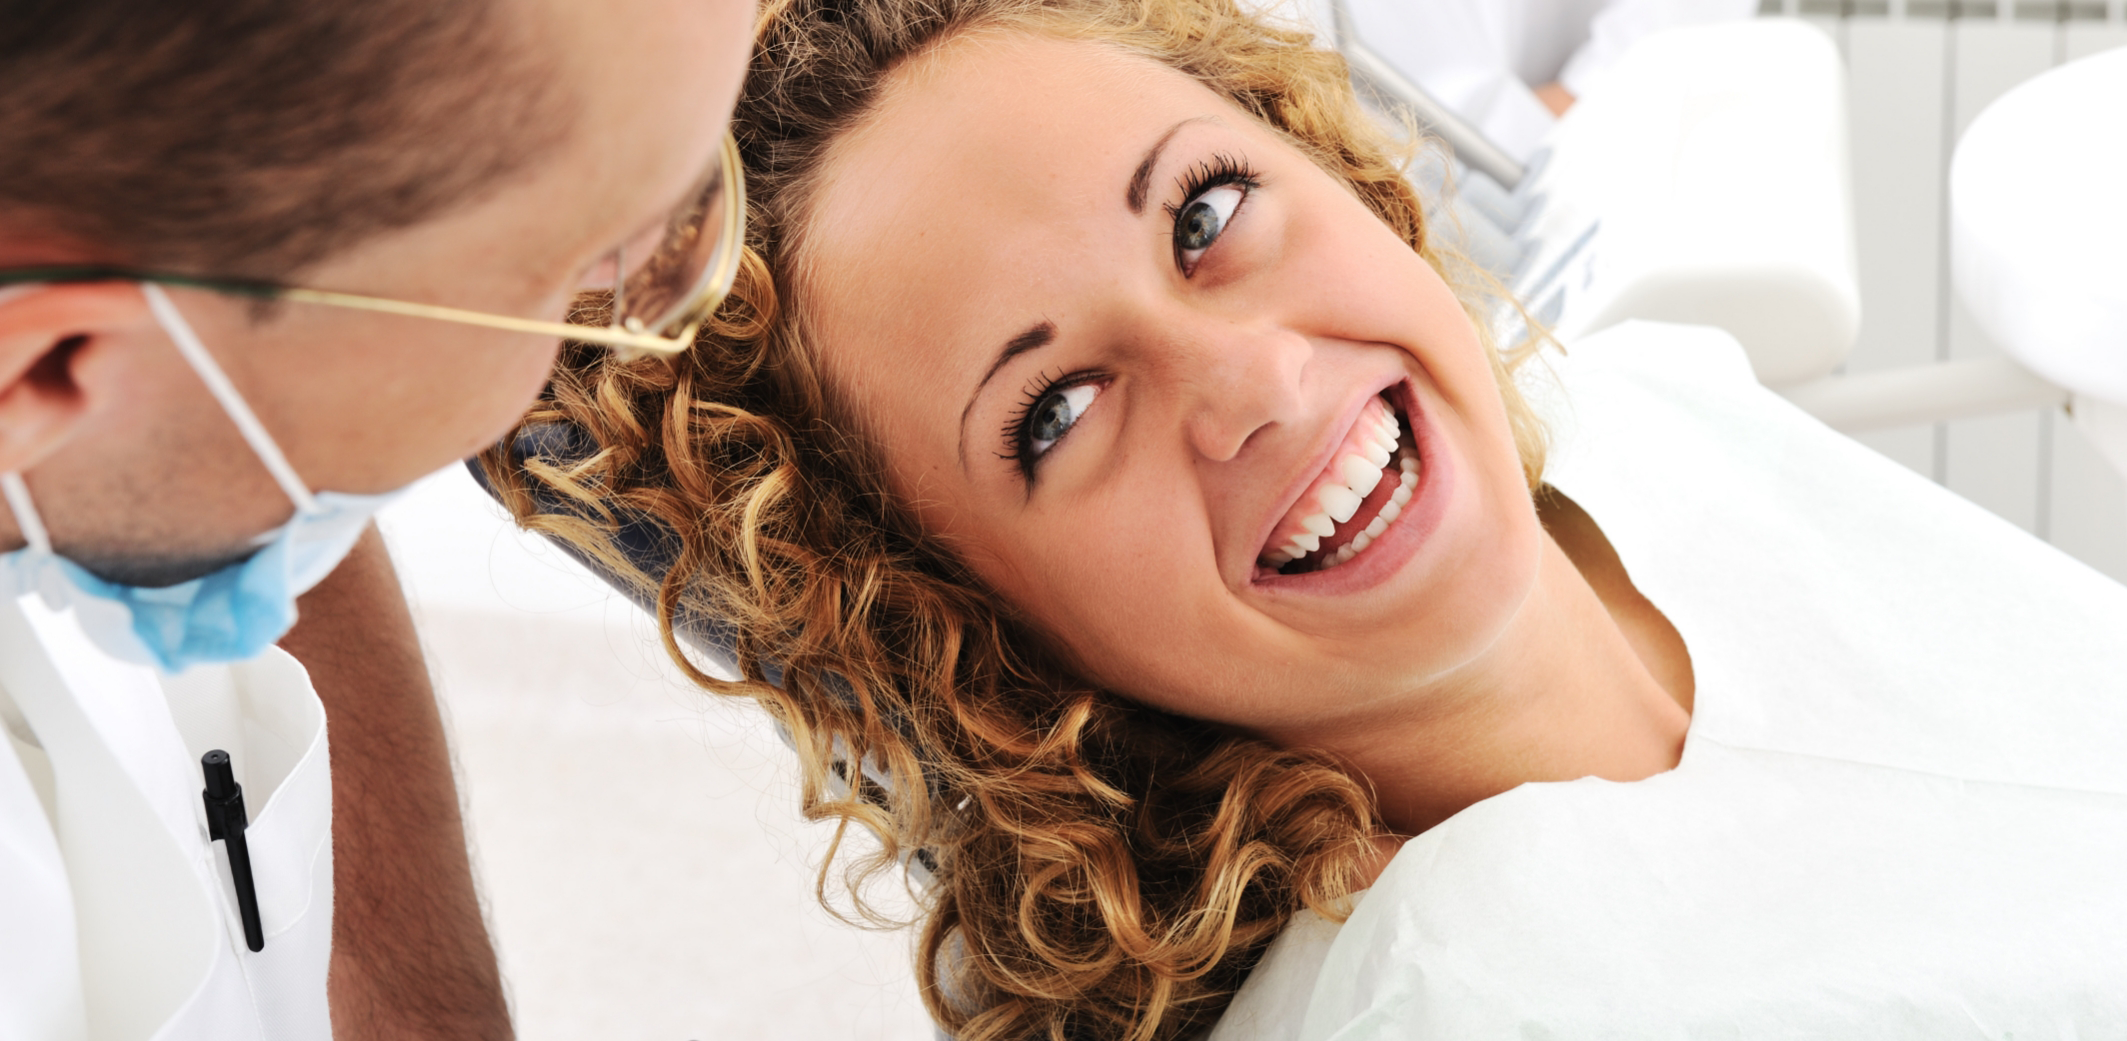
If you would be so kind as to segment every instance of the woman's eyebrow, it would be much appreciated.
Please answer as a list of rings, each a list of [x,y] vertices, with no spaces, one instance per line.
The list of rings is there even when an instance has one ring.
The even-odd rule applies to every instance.
[[[1193,122],[1216,122],[1215,117],[1197,116],[1182,120],[1173,125],[1154,142],[1132,174],[1127,186],[1125,200],[1128,207],[1134,215],[1142,215],[1148,194],[1150,178],[1165,147],[1180,130]]]
[[[1052,321],[1044,320],[1011,338],[1006,343],[978,385],[970,395],[963,409],[960,425],[959,453],[964,472],[967,464],[966,445],[966,422],[982,390],[1005,364],[1020,355],[1045,346],[1054,340],[1057,331]]]

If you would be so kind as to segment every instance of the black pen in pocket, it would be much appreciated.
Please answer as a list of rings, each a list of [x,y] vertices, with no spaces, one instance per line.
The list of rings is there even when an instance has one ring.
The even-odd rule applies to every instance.
[[[243,803],[241,787],[234,778],[230,757],[226,751],[215,749],[205,754],[201,759],[206,785],[203,795],[211,840],[223,841],[227,852],[241,920],[248,948],[254,952],[262,951],[264,939],[245,831],[248,826],[248,817]]]

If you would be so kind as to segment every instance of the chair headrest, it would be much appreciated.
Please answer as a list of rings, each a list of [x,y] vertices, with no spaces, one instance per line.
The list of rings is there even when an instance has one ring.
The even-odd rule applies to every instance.
[[[682,548],[678,536],[656,518],[639,514],[619,514],[619,525],[612,531],[612,544],[633,569],[655,580],[670,572]],[[569,466],[589,458],[598,448],[589,434],[571,422],[551,422],[523,426],[508,444],[511,466],[522,468],[528,459],[538,458],[556,466]],[[736,675],[735,630],[726,622],[697,612],[683,612],[673,621],[676,636],[729,674]],[[548,540],[654,617],[656,610],[654,590],[643,588],[569,542],[548,536]],[[535,481],[529,489],[539,513],[586,516],[584,509]],[[476,483],[492,497],[500,498],[477,458],[465,462]],[[770,666],[768,679],[780,686],[780,670]]]
[[[674,567],[682,547],[678,536],[653,516],[621,514],[611,542],[630,566],[645,576],[658,580]],[[553,466],[568,466],[586,459],[598,450],[590,434],[572,423],[552,422],[523,426],[509,443],[510,464],[521,469],[529,459],[538,458]],[[681,609],[674,618],[674,635],[727,674],[736,677],[736,630],[729,622],[700,612]],[[656,610],[654,594],[565,540],[546,535],[548,540],[654,617]],[[585,516],[583,508],[535,482],[529,489],[539,513]],[[866,776],[886,790],[895,787],[891,778],[874,758],[867,756],[858,766]],[[823,678],[830,695],[853,707],[857,699],[840,676],[831,673]],[[477,459],[466,463],[476,483],[492,497],[500,498]],[[846,762],[849,757],[839,737],[834,765],[840,785],[847,785]],[[773,662],[762,663],[763,678],[772,685],[783,686],[783,670]],[[905,737],[913,738],[905,721],[889,718],[886,723]],[[795,748],[791,735],[778,723],[779,735]],[[918,851],[919,862],[928,855]]]

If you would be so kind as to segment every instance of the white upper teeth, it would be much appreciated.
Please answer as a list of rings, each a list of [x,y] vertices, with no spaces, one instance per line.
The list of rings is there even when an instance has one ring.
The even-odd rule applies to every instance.
[[[1368,458],[1359,456],[1345,456],[1338,465],[1338,474],[1344,481],[1348,489],[1362,497],[1372,491],[1385,474],[1383,469],[1386,465],[1387,458],[1377,463]],[[1345,518],[1339,518],[1340,523]]]
[[[1345,486],[1328,486],[1321,489],[1316,500],[1328,517],[1338,523],[1349,521],[1362,503],[1364,495]],[[1381,471],[1375,470],[1373,475],[1377,478],[1383,475]],[[1372,488],[1370,484],[1365,491],[1371,492]]]
[[[1374,436],[1365,446],[1366,460],[1377,470],[1385,468],[1394,452],[1399,433],[1393,413],[1387,415],[1388,426],[1378,427],[1372,432]]]
[[[1400,513],[1411,497],[1418,479],[1418,465],[1415,459],[1407,456],[1402,458],[1399,485],[1373,521],[1347,544],[1334,552],[1323,563],[1323,567],[1332,567],[1344,563],[1366,549]]]
[[[1319,488],[1315,494],[1315,509],[1297,521],[1303,532],[1288,536],[1282,544],[1263,554],[1262,563],[1275,569],[1320,549],[1320,540],[1334,534],[1336,527],[1351,520],[1365,499],[1387,475],[1385,469],[1396,454],[1402,428],[1390,408],[1369,409],[1353,439],[1358,452],[1344,455],[1331,464],[1334,481]],[[1402,473],[1399,485],[1377,514],[1355,538],[1322,563],[1326,567],[1345,562],[1372,543],[1399,514],[1409,500],[1416,483],[1417,459],[1407,454],[1400,460]]]

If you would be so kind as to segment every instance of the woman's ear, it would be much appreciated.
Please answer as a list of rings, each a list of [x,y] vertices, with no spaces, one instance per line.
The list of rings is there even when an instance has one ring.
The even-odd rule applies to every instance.
[[[30,469],[66,442],[89,412],[96,389],[80,380],[83,358],[116,336],[137,333],[155,322],[140,289],[129,282],[30,285],[0,292],[0,472],[18,472]]]

